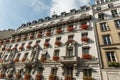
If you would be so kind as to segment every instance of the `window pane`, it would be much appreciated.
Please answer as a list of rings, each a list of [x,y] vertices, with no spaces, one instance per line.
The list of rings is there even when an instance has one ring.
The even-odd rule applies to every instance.
[[[87,54],[89,54],[89,48],[82,48],[82,53]]]
[[[120,28],[120,20],[115,20],[115,26],[118,28]]]
[[[107,57],[108,61],[113,62],[111,61],[116,61],[115,57],[114,52],[106,52]]]
[[[103,41],[105,45],[108,45],[112,43],[110,37],[110,35],[104,35],[103,37]]]
[[[73,48],[68,48],[67,52],[67,56],[73,56]]]

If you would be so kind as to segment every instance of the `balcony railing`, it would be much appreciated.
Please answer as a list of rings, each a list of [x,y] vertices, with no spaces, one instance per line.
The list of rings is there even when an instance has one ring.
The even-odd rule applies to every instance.
[[[78,57],[76,56],[62,56],[61,58],[61,62],[64,63],[77,63],[78,59]]]

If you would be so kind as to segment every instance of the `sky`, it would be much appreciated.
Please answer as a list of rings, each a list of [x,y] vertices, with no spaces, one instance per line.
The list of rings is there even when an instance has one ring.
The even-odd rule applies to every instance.
[[[34,20],[38,20],[38,19],[53,15],[54,13],[59,15],[60,13],[65,11],[68,12],[69,12],[70,9],[79,9],[81,5],[82,6],[86,5],[90,3],[90,4],[94,4],[94,0],[0,0],[0,30],[16,29],[21,26],[21,24],[27,23],[28,22],[32,22]]]

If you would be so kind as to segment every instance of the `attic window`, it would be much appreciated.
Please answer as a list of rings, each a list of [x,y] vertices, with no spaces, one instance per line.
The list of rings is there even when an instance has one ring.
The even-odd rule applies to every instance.
[[[61,15],[61,16],[65,16],[66,14],[66,12],[62,12]]]

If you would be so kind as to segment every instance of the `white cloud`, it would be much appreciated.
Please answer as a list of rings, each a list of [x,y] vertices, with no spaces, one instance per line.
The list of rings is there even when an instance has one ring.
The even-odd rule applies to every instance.
[[[57,14],[59,14],[64,11],[68,12],[69,10],[74,8],[77,9],[82,5],[88,4],[90,1],[91,0],[52,0],[52,5],[50,11],[50,15],[51,15],[55,12]]]
[[[49,9],[50,6],[46,4],[44,0],[32,0],[32,6],[34,10],[34,11],[38,12],[42,12],[41,11]]]

